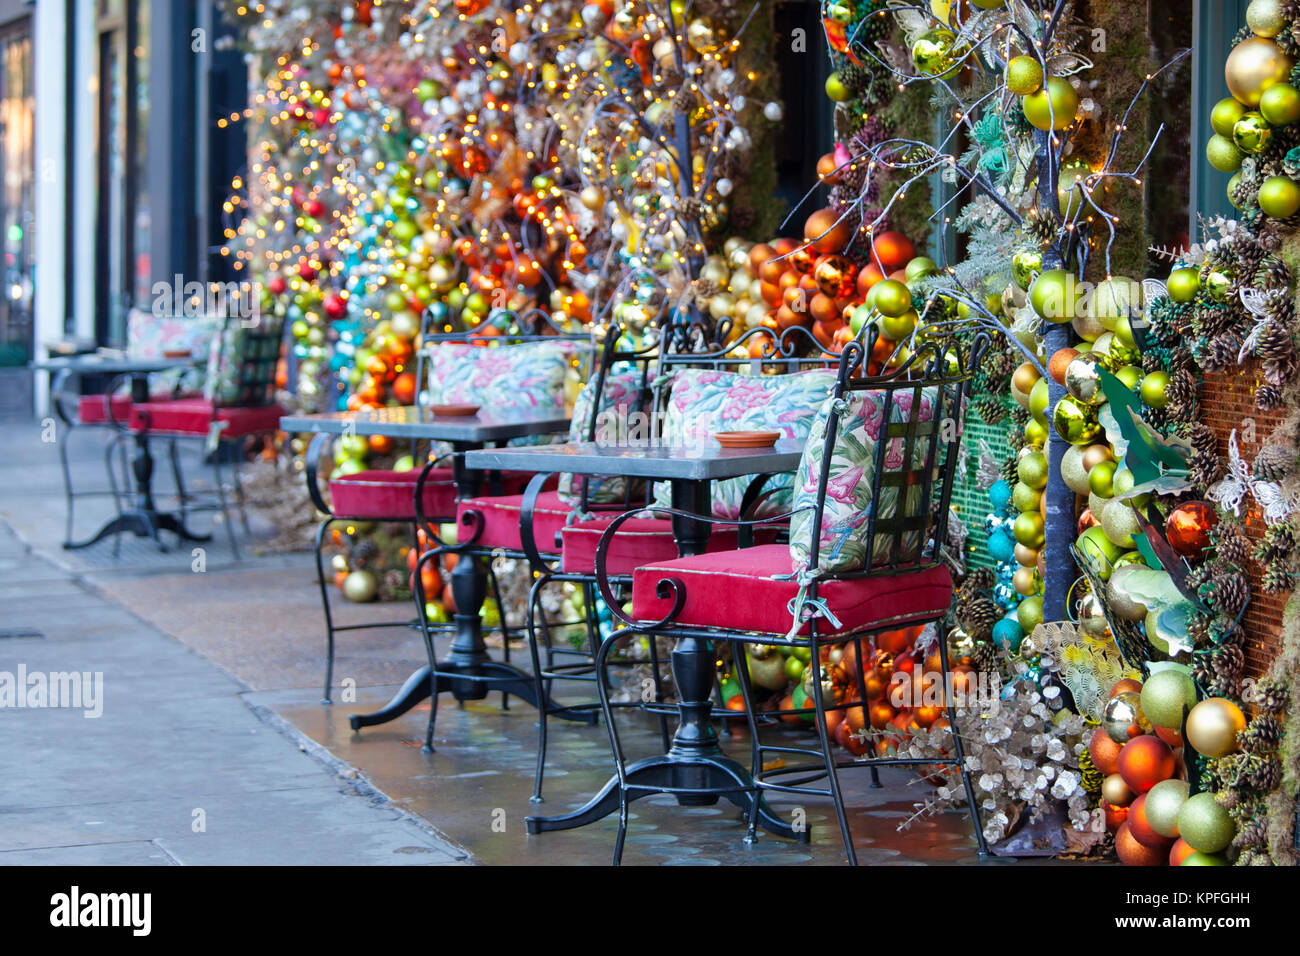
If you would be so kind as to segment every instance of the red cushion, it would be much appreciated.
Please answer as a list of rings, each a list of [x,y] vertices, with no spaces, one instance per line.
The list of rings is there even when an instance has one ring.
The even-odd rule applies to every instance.
[[[626,575],[642,565],[674,559],[678,554],[672,531],[671,520],[667,518],[630,518],[621,525],[613,537],[606,559],[606,572],[612,575]],[[602,533],[616,517],[617,513],[596,515],[592,519],[572,524],[561,529],[562,551],[562,570],[567,573],[594,574],[596,549]],[[708,552],[736,550],[739,546],[738,529],[734,524],[713,525],[708,544]],[[774,524],[755,527],[755,542],[770,544],[783,529]]]
[[[672,608],[673,600],[656,597],[656,584],[665,577],[678,577],[685,586],[685,604],[675,623],[705,627],[776,634],[787,633],[793,621],[788,606],[799,590],[796,580],[773,580],[791,573],[792,564],[787,544],[768,544],[750,548],[675,559],[636,569],[633,575],[633,615],[640,620],[661,620]],[[941,616],[948,608],[953,594],[949,570],[941,566],[932,569],[854,580],[830,580],[819,583],[818,594],[841,621],[837,629],[824,620],[819,626],[824,636],[921,623]],[[806,635],[809,626],[806,622],[799,632]]]
[[[110,397],[101,394],[80,396],[78,403],[78,421],[85,425],[109,423],[108,410],[109,401],[111,400],[112,420],[124,425],[131,411],[132,401],[130,394],[117,394]]]
[[[199,436],[207,436],[213,417],[213,402],[203,398],[182,398],[168,401],[152,401],[133,407],[131,414],[131,428],[136,429],[147,428],[152,431]],[[278,404],[252,407],[240,406],[220,407],[216,409],[216,419],[227,424],[221,433],[223,438],[236,438],[251,434],[278,430],[280,418],[286,413]]]
[[[524,496],[520,494],[499,496],[489,496],[467,499],[459,503],[457,514],[460,541],[467,541],[473,535],[476,525],[461,523],[461,517],[471,510],[482,515],[483,530],[475,545],[486,548],[502,548],[515,551],[522,550],[520,531],[520,516]],[[573,509],[559,498],[558,493],[553,490],[542,492],[537,499],[533,520],[533,536],[539,551],[554,554],[556,535],[565,524]]]
[[[329,484],[332,506],[336,517],[364,520],[386,519],[415,521],[414,488],[421,471],[414,469],[407,471],[369,470],[331,480]],[[425,515],[430,521],[445,522],[453,520],[457,512],[456,491],[452,468],[433,468],[423,490],[423,506]],[[516,492],[523,488],[531,476],[527,473],[506,472],[501,475],[504,490]]]

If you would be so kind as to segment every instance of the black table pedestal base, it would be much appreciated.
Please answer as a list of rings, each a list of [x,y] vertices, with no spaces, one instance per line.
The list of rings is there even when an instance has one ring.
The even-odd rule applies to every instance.
[[[682,789],[701,792],[675,793],[678,804],[684,806],[710,806],[724,796],[748,815],[758,800],[756,824],[774,835],[804,843],[810,840],[810,828],[796,829],[776,816],[762,796],[757,793],[748,770],[736,761],[721,755],[706,757],[677,757],[668,754],[651,757],[631,764],[626,768],[627,803],[655,793]],[[526,824],[528,833],[533,834],[577,828],[591,823],[620,810],[620,780],[615,776],[584,806],[570,813],[553,817],[527,817]],[[615,861],[621,857],[623,830],[621,826]]]
[[[484,661],[460,667],[453,662],[440,663],[436,681],[436,694],[450,693],[459,701],[484,699],[493,690],[518,697],[535,708],[539,708],[534,680],[531,676],[511,666],[493,661]],[[348,717],[352,731],[389,722],[401,716],[434,694],[430,687],[432,672],[428,665],[424,665],[411,674],[393,698],[379,710],[368,714],[355,714]],[[555,716],[591,725],[598,721],[597,713],[578,713],[571,716],[562,711]],[[548,710],[555,710],[559,705],[547,695],[544,703]],[[489,680],[470,680],[470,676]]]
[[[79,542],[65,542],[62,547],[66,550],[78,550],[92,546],[107,537],[129,532],[141,537],[151,538],[161,550],[168,550],[159,535],[160,530],[172,532],[183,541],[206,542],[211,540],[212,534],[197,534],[188,530],[176,514],[133,510],[122,513],[107,523],[91,537]]]

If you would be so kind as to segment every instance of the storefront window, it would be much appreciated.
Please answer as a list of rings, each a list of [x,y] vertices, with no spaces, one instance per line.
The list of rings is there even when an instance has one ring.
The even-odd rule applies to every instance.
[[[32,346],[33,260],[33,123],[34,119],[31,60],[31,39],[28,20],[0,32],[0,176],[0,260],[3,266],[3,285],[0,289],[0,366],[20,366],[30,359]]]

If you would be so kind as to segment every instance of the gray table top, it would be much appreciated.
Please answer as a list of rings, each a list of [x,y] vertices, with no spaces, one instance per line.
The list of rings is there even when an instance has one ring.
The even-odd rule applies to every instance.
[[[717,480],[766,473],[791,472],[798,467],[804,447],[802,442],[785,439],[765,448],[724,448],[711,438],[696,447],[606,445],[594,442],[580,442],[557,445],[477,450],[466,452],[466,466],[479,470],[514,470],[540,472],[550,471],[580,474],[615,474],[664,480]]]
[[[57,356],[31,362],[29,367],[34,370],[52,372],[67,371],[85,374],[144,374],[164,371],[172,369],[192,367],[207,358],[186,357],[182,358],[157,358],[153,359],[107,356],[94,353],[87,353],[70,356]]]
[[[363,411],[292,415],[281,418],[280,426],[283,431],[332,434],[385,435],[394,438],[423,439],[476,444],[525,436],[563,432],[569,428],[569,419],[552,411],[533,413],[520,409],[510,409],[497,412],[482,408],[475,416],[453,417],[434,416],[428,409],[411,406],[402,406]]]

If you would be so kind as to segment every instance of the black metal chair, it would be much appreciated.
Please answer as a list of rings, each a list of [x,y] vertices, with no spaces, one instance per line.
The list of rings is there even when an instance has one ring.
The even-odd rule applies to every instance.
[[[639,568],[633,575],[633,615],[623,614],[613,594],[622,579],[608,574],[604,557],[630,513],[615,520],[603,534],[597,564],[597,586],[615,614],[632,633],[730,643],[737,654],[749,643],[808,648],[814,707],[780,712],[814,716],[819,738],[819,748],[763,744],[746,667],[737,667],[751,741],[752,805],[748,820],[748,839],[753,839],[764,790],[831,797],[847,860],[857,863],[838,773],[842,768],[864,766],[949,766],[961,775],[980,853],[987,853],[976,800],[966,769],[953,694],[946,695],[947,716],[952,732],[951,753],[945,759],[890,757],[846,759],[833,752],[826,714],[869,704],[862,667],[857,667],[857,699],[834,700],[822,651],[851,644],[862,661],[864,642],[885,631],[944,620],[952,586],[942,556],[954,472],[959,455],[960,421],[970,377],[988,343],[979,332],[963,357],[956,340],[924,341],[901,367],[874,377],[859,377],[875,342],[852,341],[841,355],[833,405],[825,431],[807,571],[795,575],[789,553],[771,548],[679,559]],[[867,389],[874,392],[884,411],[875,450],[872,505],[864,516],[867,530],[864,568],[835,571],[822,567],[821,527],[842,399]],[[621,810],[614,862],[621,860],[629,802],[655,792],[699,796],[674,787],[629,784],[626,759],[603,680],[596,681],[617,767]],[[753,615],[718,609],[717,589],[726,587],[756,605]],[[910,409],[921,408],[923,391],[931,397],[933,410],[928,421],[918,414],[895,416],[902,395],[910,396]],[[790,596],[791,628],[784,634],[770,625],[772,606],[783,606]],[[849,598],[863,604],[846,625],[835,616]],[[597,675],[606,671],[612,642],[604,642],[596,659]],[[720,519],[668,509],[654,510],[715,525]],[[900,466],[886,467],[886,448],[903,444]],[[949,687],[946,643],[939,641],[943,687]],[[741,522],[750,527],[791,518],[789,514]],[[767,754],[781,754],[781,766],[764,769]],[[894,504],[876,508],[891,489]]]

